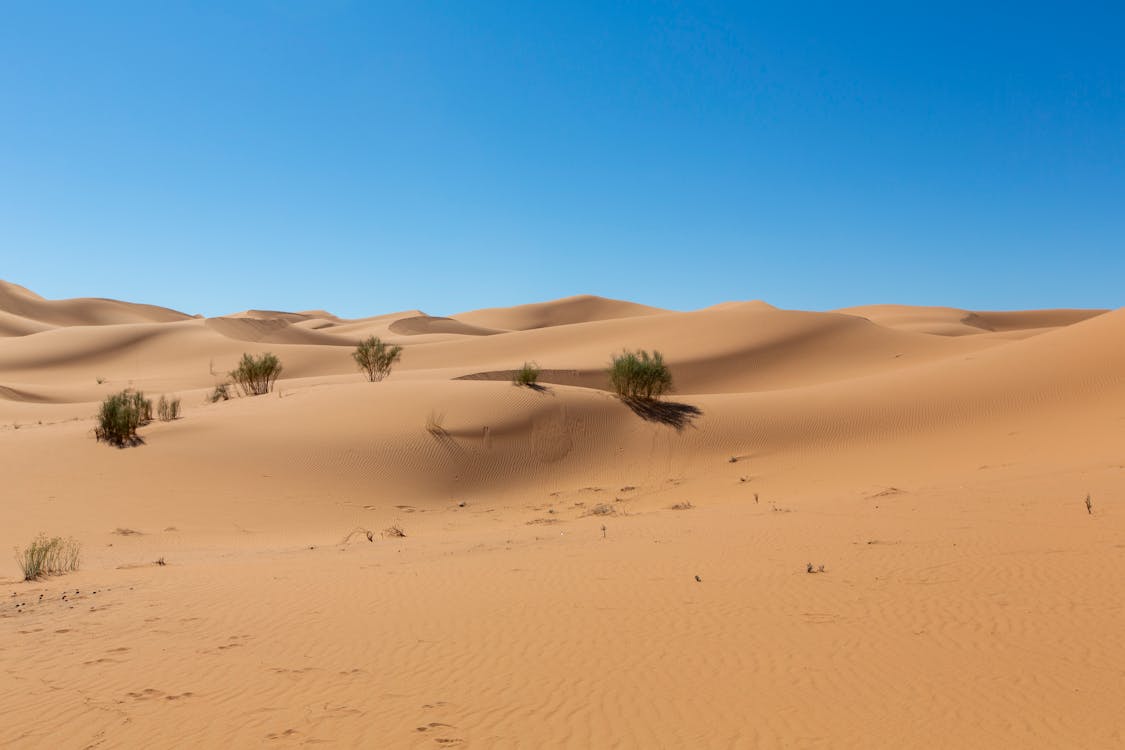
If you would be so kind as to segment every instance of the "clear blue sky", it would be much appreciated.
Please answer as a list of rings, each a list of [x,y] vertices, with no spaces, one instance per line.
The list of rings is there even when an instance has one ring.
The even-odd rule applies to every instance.
[[[883,301],[988,308],[1125,305],[1125,12],[1121,4],[840,3],[372,2],[145,2],[5,2],[0,5],[0,276],[51,297],[111,296],[213,315],[251,307],[294,309],[325,307],[348,317],[418,307],[435,314],[591,293],[681,309],[752,297],[807,310]]]

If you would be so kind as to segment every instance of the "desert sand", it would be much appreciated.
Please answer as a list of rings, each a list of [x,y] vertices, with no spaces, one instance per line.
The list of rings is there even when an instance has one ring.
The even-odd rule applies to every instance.
[[[783,311],[763,302],[732,302],[686,313],[589,296],[433,318],[418,309],[346,321],[326,311],[248,311],[209,320],[154,306],[103,299],[50,300],[0,281],[0,549],[23,547],[39,532],[77,538],[83,553],[80,571],[25,583],[12,553],[0,557],[0,746],[22,748],[296,747],[435,748],[1108,748],[1125,746],[1125,453],[1125,309],[1000,312],[884,305],[825,312]],[[120,449],[94,441],[93,417],[103,397],[127,388],[182,398],[182,418],[141,428],[142,445]],[[676,380],[665,411],[645,418],[610,394],[604,367],[622,348],[661,350]],[[243,354],[270,351],[285,364],[274,393],[210,403],[206,397]],[[384,382],[368,383],[349,356],[357,341],[372,334],[405,348],[401,361]],[[510,373],[529,359],[542,366],[542,391],[513,386]]]

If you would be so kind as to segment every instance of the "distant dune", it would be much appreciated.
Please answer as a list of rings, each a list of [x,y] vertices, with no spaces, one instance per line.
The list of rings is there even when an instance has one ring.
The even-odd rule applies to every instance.
[[[435,317],[414,309],[347,321],[326,311],[249,311],[205,320],[164,308],[102,299],[50,300],[0,281],[0,467],[5,477],[0,549],[20,548],[41,531],[82,542],[82,571],[25,584],[13,557],[0,562],[1,746],[240,747],[332,743],[347,747],[1116,747],[1125,742],[1119,702],[1125,579],[1116,574],[1124,528],[1125,310],[976,311],[878,304],[829,312],[784,311],[762,301],[728,302],[686,313],[589,296]],[[143,445],[119,450],[93,440],[93,417],[103,397],[126,388],[182,399],[183,418],[142,427]],[[629,405],[612,396],[605,370],[615,352],[641,348],[664,353],[675,387],[660,405]],[[208,398],[242,353],[277,353],[285,368],[273,394],[214,402]],[[356,369],[351,348],[370,334],[405,348],[387,380],[369,384]],[[538,391],[511,385],[512,371],[531,360],[543,368]]]

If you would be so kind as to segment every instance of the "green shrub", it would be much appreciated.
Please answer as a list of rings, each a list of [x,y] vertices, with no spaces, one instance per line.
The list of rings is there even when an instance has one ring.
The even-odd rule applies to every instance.
[[[634,352],[625,351],[613,357],[608,372],[613,390],[622,398],[630,399],[651,400],[670,390],[672,386],[672,378],[660,352],[655,351],[650,355],[645,349]]]
[[[64,539],[60,537],[47,538],[44,534],[40,534],[29,546],[22,550],[17,549],[16,558],[26,581],[36,580],[49,575],[54,575],[77,570],[80,562],[80,544],[73,539]]]
[[[277,356],[268,352],[256,357],[248,353],[244,353],[238,367],[230,372],[229,376],[240,388],[244,394],[250,396],[262,395],[272,391],[274,384],[282,370],[282,366]]]
[[[380,381],[388,375],[394,363],[401,357],[402,347],[395,345],[388,345],[377,337],[372,336],[366,340],[362,340],[353,353],[353,357],[360,369],[364,371],[370,382]]]
[[[120,446],[136,441],[136,431],[138,427],[151,421],[152,415],[151,400],[145,399],[142,392],[126,390],[109,396],[103,401],[97,416],[98,424],[95,428],[95,436],[98,441],[103,441]]]
[[[513,384],[520,386],[526,386],[531,387],[537,385],[537,381],[541,371],[540,367],[534,362],[525,362],[520,369],[516,370],[513,376]]]
[[[172,421],[179,418],[181,400],[177,397],[169,400],[162,394],[157,405],[157,415],[161,421]]]

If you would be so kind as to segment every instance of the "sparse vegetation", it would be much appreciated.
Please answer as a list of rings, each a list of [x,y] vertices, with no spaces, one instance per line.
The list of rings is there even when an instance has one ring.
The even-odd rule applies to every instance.
[[[373,336],[360,342],[353,354],[358,367],[363,370],[370,382],[382,381],[389,374],[394,363],[400,359],[403,350],[401,346],[387,344],[377,337]]]
[[[608,372],[613,390],[623,399],[648,401],[657,398],[672,388],[672,378],[660,352],[655,350],[652,354],[645,350],[639,350],[635,352],[625,351],[613,357]]]
[[[536,362],[525,362],[520,369],[516,370],[513,376],[513,385],[522,386],[532,387],[536,386],[541,369]]]
[[[96,381],[99,385],[103,384],[107,381],[104,377],[98,376],[97,378],[96,376]]]
[[[16,551],[16,558],[26,581],[37,580],[50,575],[56,575],[77,570],[80,563],[80,544],[72,538],[64,539],[60,537],[48,538],[45,534],[41,534],[24,549]]]
[[[181,400],[177,397],[169,399],[162,394],[158,402],[157,411],[158,418],[162,421],[172,421],[179,418]]]
[[[806,572],[809,574],[824,573],[826,572],[825,565],[822,564],[814,568],[814,566],[810,561],[807,565]]]
[[[407,536],[399,524],[396,523],[383,530],[382,534],[385,537],[391,537],[402,538]]]
[[[695,507],[690,501],[685,501],[673,504],[669,509],[676,510],[689,510]]]
[[[374,532],[371,530],[364,527],[357,527],[348,533],[342,541],[341,544],[345,545],[349,543],[353,537],[358,536],[364,537],[370,542],[374,542]]]
[[[1090,494],[1088,493],[1085,499],[1085,504],[1088,514],[1092,516],[1092,499]]]
[[[426,419],[425,428],[427,432],[436,437],[441,437],[447,435],[447,431],[443,428],[444,413],[440,413],[431,411]]]
[[[208,399],[210,403],[215,403],[221,400],[224,401],[231,399],[230,389],[230,385],[227,381],[217,384],[209,396]]]
[[[229,376],[239,387],[245,395],[250,396],[262,395],[272,391],[275,383],[282,370],[282,366],[278,357],[272,353],[266,352],[257,357],[248,353],[244,353],[238,367],[230,372]]]
[[[144,398],[142,392],[125,390],[107,397],[103,402],[97,416],[98,424],[95,428],[95,436],[98,441],[104,441],[120,447],[138,441],[136,432],[139,427],[151,421],[152,417],[152,405],[150,400]]]

